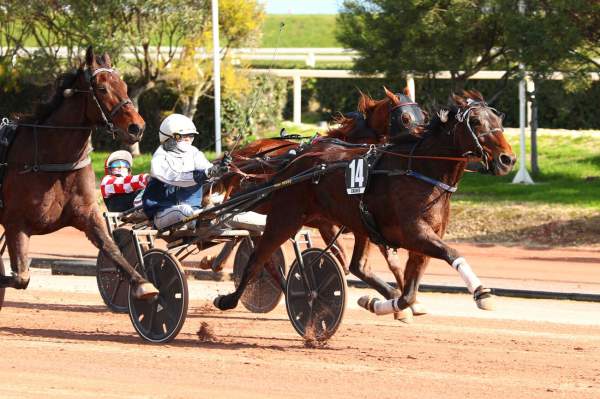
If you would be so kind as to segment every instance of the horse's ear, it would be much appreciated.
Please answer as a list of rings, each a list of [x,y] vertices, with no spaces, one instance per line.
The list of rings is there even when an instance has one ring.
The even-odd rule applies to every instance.
[[[403,93],[405,95],[410,98],[412,98],[410,90],[410,89],[408,86],[404,88]]]
[[[86,65],[90,68],[94,68],[96,65],[95,55],[93,50],[93,46],[89,45],[86,51],[85,59]]]
[[[467,102],[465,98],[461,96],[454,93],[451,95],[451,99],[455,105],[462,108],[467,106]]]
[[[101,61],[103,65],[103,66],[108,68],[112,67],[111,63],[111,59],[108,53],[106,52],[105,51],[101,57]]]
[[[359,91],[360,95],[358,106],[358,111],[364,114],[371,108],[374,102],[369,95],[366,94],[361,91]]]
[[[388,90],[386,86],[383,86],[384,92],[387,98],[388,97],[392,102],[396,103],[400,102],[399,101],[396,95],[389,90]]]

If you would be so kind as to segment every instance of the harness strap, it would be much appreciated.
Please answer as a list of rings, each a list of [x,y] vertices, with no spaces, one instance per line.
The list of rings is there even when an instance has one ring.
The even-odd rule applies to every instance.
[[[91,164],[91,157],[87,156],[85,159],[72,163],[50,164],[43,164],[28,166],[30,165],[24,165],[24,170],[18,173],[23,174],[31,172],[65,172],[77,170],[81,169]]]
[[[368,210],[361,197],[359,204],[359,208],[361,220],[364,226],[367,231],[370,240],[377,245],[383,245],[387,247],[392,247],[384,238],[379,231],[377,224],[373,215]]]

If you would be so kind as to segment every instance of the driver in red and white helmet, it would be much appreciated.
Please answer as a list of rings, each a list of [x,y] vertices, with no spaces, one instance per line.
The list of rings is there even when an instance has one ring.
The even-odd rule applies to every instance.
[[[131,170],[133,159],[131,155],[128,151],[121,150],[111,153],[105,162],[105,175],[101,182],[100,187],[103,198],[108,210],[112,212],[121,212],[133,208],[135,199],[146,186],[150,175],[145,173],[132,175]]]

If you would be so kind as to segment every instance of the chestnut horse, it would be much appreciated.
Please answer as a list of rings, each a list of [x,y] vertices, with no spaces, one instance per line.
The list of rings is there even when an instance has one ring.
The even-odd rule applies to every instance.
[[[417,104],[411,101],[407,90],[402,94],[395,94],[384,87],[385,99],[376,100],[361,92],[359,96],[357,117],[340,116],[334,120],[339,126],[326,132],[325,136],[318,136],[313,142],[330,139],[336,139],[355,144],[382,144],[395,137],[405,141],[416,140],[421,130],[424,116]],[[279,168],[279,161],[285,161],[285,155],[292,151],[297,153],[308,149],[294,141],[278,139],[261,139],[254,142],[232,153],[235,165],[245,173],[268,175]],[[317,228],[326,244],[334,240],[340,229],[325,219],[311,220],[308,226]],[[380,245],[379,248],[393,273],[400,279],[402,278],[402,268],[395,250]],[[221,181],[227,187],[225,198],[238,191],[246,183],[242,174],[231,174]],[[347,256],[343,247],[337,243],[331,249],[348,275],[349,271]],[[426,310],[417,303],[411,307],[413,314],[425,314]],[[395,317],[408,322],[412,313],[398,313]],[[268,202],[256,210],[262,213],[268,213]],[[226,248],[230,251],[234,248]]]
[[[128,97],[126,84],[111,66],[111,61],[107,53],[97,58],[90,46],[86,51],[85,63],[77,70],[63,76],[58,82],[56,91],[49,102],[38,106],[34,115],[16,123],[16,132],[7,159],[6,171],[1,192],[4,200],[0,213],[0,222],[4,227],[13,275],[0,277],[0,287],[27,288],[30,278],[28,256],[29,236],[48,234],[69,225],[84,231],[89,240],[127,273],[134,288],[134,295],[139,298],[152,298],[158,293],[155,287],[141,276],[124,258],[108,233],[99,209],[95,187],[95,177],[89,156],[91,130],[97,126],[104,126],[124,143],[131,144],[141,139],[146,124]]]
[[[247,284],[262,268],[273,252],[302,226],[317,218],[324,218],[332,223],[345,226],[354,234],[355,242],[350,268],[351,272],[368,283],[389,301],[383,302],[361,297],[360,304],[379,314],[390,313],[405,309],[414,303],[419,283],[430,257],[444,260],[460,273],[480,309],[490,309],[494,306],[491,292],[483,286],[464,258],[442,240],[449,220],[451,194],[462,177],[469,154],[481,157],[486,172],[496,175],[505,175],[511,171],[515,162],[515,157],[503,134],[502,121],[486,103],[479,92],[466,92],[461,96],[453,95],[453,106],[435,116],[424,131],[421,141],[417,144],[394,143],[367,151],[329,143],[318,144],[278,173],[269,183],[281,182],[318,165],[337,163],[343,167],[333,168],[321,176],[317,185],[309,179],[293,185],[286,185],[271,194],[270,205],[265,231],[248,262],[238,287],[233,293],[215,298],[214,303],[217,308],[224,310],[235,308]],[[373,274],[366,263],[370,238],[391,247],[408,249],[409,255],[403,278],[397,283],[400,290],[396,290]],[[350,160],[359,156],[368,157],[373,165],[366,193],[360,195],[346,195],[345,167]]]

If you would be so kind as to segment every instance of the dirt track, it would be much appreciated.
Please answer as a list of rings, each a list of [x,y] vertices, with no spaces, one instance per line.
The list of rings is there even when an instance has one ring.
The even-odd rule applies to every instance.
[[[13,398],[99,398],[185,398],[198,397],[223,398],[294,397],[347,397],[496,398],[600,398],[600,303],[498,298],[498,311],[489,313],[477,310],[468,295],[423,294],[421,298],[433,314],[419,318],[411,325],[404,325],[388,317],[378,317],[354,306],[357,296],[365,294],[366,290],[352,290],[349,306],[341,328],[325,349],[306,348],[289,323],[283,305],[268,315],[253,315],[242,308],[226,313],[213,310],[208,301],[217,293],[230,290],[228,283],[191,282],[192,303],[186,326],[170,345],[145,345],[135,334],[127,316],[107,313],[95,289],[95,279],[88,277],[55,277],[37,271],[27,292],[8,291],[4,308],[0,312],[0,335],[3,361],[0,397]],[[215,335],[214,342],[201,342],[196,333],[204,320]]]

